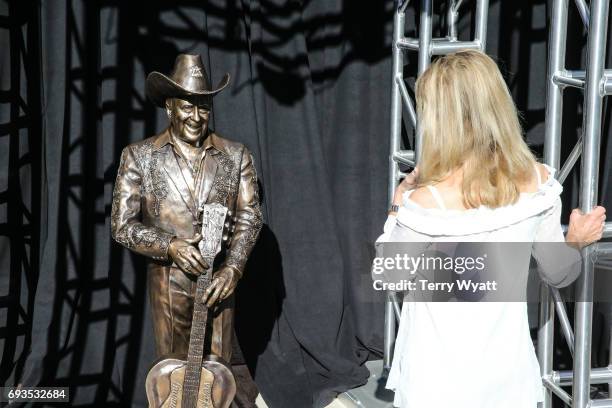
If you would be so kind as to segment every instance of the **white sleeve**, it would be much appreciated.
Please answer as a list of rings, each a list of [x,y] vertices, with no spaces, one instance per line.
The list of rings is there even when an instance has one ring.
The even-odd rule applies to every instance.
[[[397,217],[394,215],[389,215],[385,223],[383,230],[383,234],[379,236],[375,243],[375,258],[372,265],[371,274],[373,280],[381,280],[387,282],[399,282],[399,278],[412,280],[416,279],[417,275],[411,274],[404,276],[405,272],[395,269],[388,270],[384,269],[376,271],[376,260],[380,258],[394,258],[398,253],[410,256],[415,256],[425,251],[431,244],[431,242],[416,242],[404,239],[404,235],[408,229],[401,224],[397,224]]]
[[[396,220],[396,216],[394,215],[389,215],[384,225],[383,230],[383,234],[382,234],[377,238],[376,243],[385,242],[389,242],[391,234],[397,223]]]
[[[536,232],[535,241],[538,242],[564,242],[565,240],[560,221],[562,205],[560,197],[557,197],[554,206],[547,210],[543,216]]]
[[[556,287],[562,287],[567,286],[573,282],[579,275],[581,270],[581,256],[580,251],[568,245],[563,244],[565,240],[560,221],[561,213],[561,201],[558,197],[555,204],[543,215],[539,225],[538,225],[532,252],[534,257],[537,261],[541,278],[549,284]]]

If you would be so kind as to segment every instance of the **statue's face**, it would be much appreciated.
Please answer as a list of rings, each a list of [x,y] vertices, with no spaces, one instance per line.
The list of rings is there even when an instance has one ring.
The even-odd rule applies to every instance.
[[[210,113],[207,106],[195,104],[186,100],[175,98],[170,98],[166,100],[166,108],[170,118],[170,124],[171,130],[174,136],[185,142],[196,146],[202,140],[206,137]]]

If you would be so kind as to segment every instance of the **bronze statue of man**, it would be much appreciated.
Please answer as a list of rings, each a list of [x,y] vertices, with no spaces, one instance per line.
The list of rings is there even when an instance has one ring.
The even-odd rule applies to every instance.
[[[197,277],[207,266],[197,247],[201,228],[198,208],[204,203],[219,203],[227,207],[229,215],[224,234],[224,258],[214,273],[211,284],[204,297],[213,315],[212,323],[211,352],[230,362],[232,348],[234,291],[262,225],[257,179],[252,157],[244,145],[221,137],[208,128],[212,98],[230,83],[227,73],[215,90],[211,89],[206,72],[199,55],[180,54],[176,59],[174,69],[170,76],[153,71],[146,79],[146,94],[151,101],[166,110],[170,122],[168,128],[159,134],[128,146],[123,150],[113,193],[111,224],[112,235],[115,240],[131,250],[148,257],[148,287],[152,310],[157,355],[187,354]]]

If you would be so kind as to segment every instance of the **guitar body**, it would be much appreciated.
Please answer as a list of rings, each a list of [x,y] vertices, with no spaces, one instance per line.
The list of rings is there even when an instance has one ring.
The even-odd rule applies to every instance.
[[[146,380],[146,390],[149,408],[182,408],[183,383],[188,361],[176,358],[162,358],[149,370]],[[196,408],[228,408],[233,400],[236,390],[236,384],[231,370],[223,360],[216,356],[208,356],[203,359]]]

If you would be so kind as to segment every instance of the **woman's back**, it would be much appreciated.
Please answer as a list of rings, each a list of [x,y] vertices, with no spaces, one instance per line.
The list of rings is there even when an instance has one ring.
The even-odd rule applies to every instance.
[[[565,239],[560,225],[562,187],[554,178],[554,170],[538,163],[524,140],[515,105],[496,64],[489,56],[477,51],[461,51],[437,58],[417,80],[415,89],[421,141],[418,162],[419,172],[411,174],[397,188],[383,234],[377,242],[417,242],[422,244],[405,246],[407,252],[414,253],[428,247],[428,243],[444,241],[442,246],[461,253],[468,245],[446,243],[483,242],[526,243],[518,246],[505,245],[511,264],[503,260],[487,266],[505,282],[518,288],[518,293],[526,289],[530,258],[534,256],[540,268],[540,275],[551,285],[560,287],[571,283],[579,273],[580,252],[561,244],[563,251],[550,251],[550,242],[562,243]],[[534,408],[542,396],[542,385],[537,362],[529,333],[525,300],[487,302],[491,297],[482,297],[486,302],[466,301],[460,291],[453,302],[420,301],[410,289],[402,310],[392,368],[386,386],[396,392],[395,405],[401,407],[428,408],[459,407]],[[593,227],[593,223],[603,223],[604,215],[599,214],[589,218],[590,227],[577,234],[572,226],[578,214],[572,213],[567,239],[582,246],[594,236],[601,236],[602,225]],[[449,271],[437,268],[445,277],[457,271],[452,261]],[[479,270],[474,276],[479,280],[484,274]],[[420,188],[405,191],[417,182]]]
[[[466,210],[463,200],[464,195],[462,188],[462,172],[458,170],[442,181],[432,186],[421,187],[413,191],[410,197],[412,201],[424,208],[440,208],[456,210]],[[541,164],[536,164],[532,177],[528,182],[520,186],[520,192],[525,194],[537,192],[543,180],[546,181],[549,177],[549,172],[545,166]],[[430,187],[434,188],[433,192]]]
[[[554,170],[544,165],[538,165],[538,173],[534,173],[533,182],[526,185],[517,202],[510,205],[492,209],[485,206],[466,209],[461,200],[462,195],[457,182],[443,182],[435,186],[426,186],[404,193],[402,205],[397,216],[397,222],[404,227],[393,230],[393,236],[389,235],[396,219],[392,217],[385,229],[385,233],[379,240],[396,242],[409,241],[463,241],[532,242],[537,240],[552,242],[563,241],[563,235],[559,221],[561,205],[559,196],[563,187],[553,178]],[[542,221],[547,219],[552,220],[542,226]]]
[[[430,302],[410,301],[404,303],[396,344],[394,361],[387,385],[396,392],[395,405],[402,407],[493,407],[500,408],[533,407],[543,397],[539,369],[529,332],[526,303],[518,298],[503,302]],[[378,242],[558,242],[564,240],[559,220],[561,205],[559,195],[563,189],[554,178],[554,170],[540,165],[532,183],[528,183],[517,202],[507,206],[491,209],[484,206],[468,209],[461,205],[461,191],[457,189],[458,180],[406,192],[396,220],[392,216]],[[514,247],[512,251],[512,269],[501,271],[503,275],[526,291],[532,247],[528,244]],[[571,282],[576,276],[559,276],[559,271],[549,267],[544,278],[554,283]],[[436,377],[442,371],[463,374],[445,382],[446,393],[435,393],[443,379]],[[542,257],[547,255],[545,249],[533,255]],[[506,392],[500,393],[498,387],[503,381]],[[545,173],[544,182],[536,180]]]

